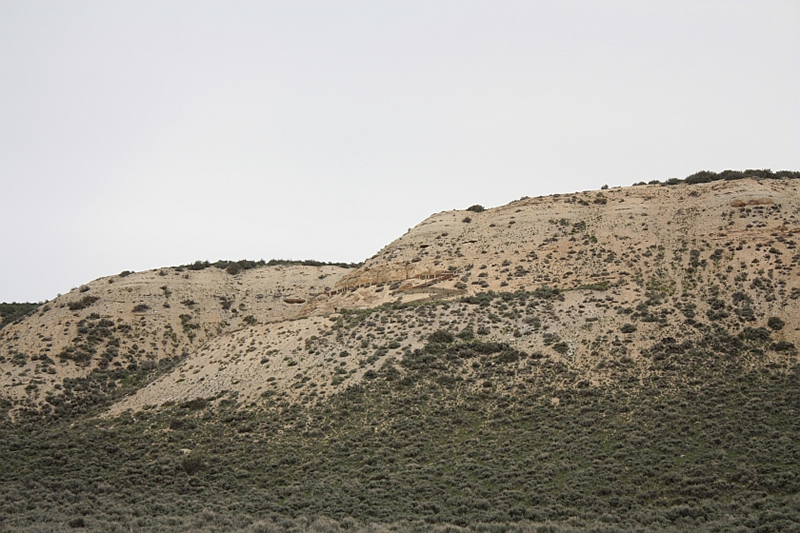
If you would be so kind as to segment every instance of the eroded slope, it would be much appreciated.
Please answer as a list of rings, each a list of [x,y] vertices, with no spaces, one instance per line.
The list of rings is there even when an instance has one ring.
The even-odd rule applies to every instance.
[[[222,335],[193,354],[171,373],[113,408],[112,413],[193,398],[221,398],[233,393],[243,405],[255,406],[277,395],[293,401],[316,401],[363,379],[384,376],[401,379],[405,372],[403,361],[425,352],[432,333],[442,330],[456,336],[448,349],[496,353],[510,349],[558,363],[582,373],[587,384],[613,383],[619,368],[634,366],[641,376],[658,371],[652,351],[680,354],[713,342],[740,342],[736,355],[755,365],[794,364],[798,339],[798,254],[796,249],[800,204],[795,181],[741,181],[694,185],[634,187],[521,200],[486,212],[455,211],[435,214],[304,306],[306,317],[289,323],[258,325]],[[481,364],[441,370],[473,387],[483,386]]]
[[[331,287],[347,270],[336,266],[277,265],[230,272],[217,268],[168,268],[101,278],[44,304],[36,313],[0,330],[0,390],[13,406],[37,406],[46,401],[57,406],[70,405],[75,397],[100,396],[119,386],[137,385],[147,373],[184,358],[218,335],[254,325],[288,320],[301,316],[304,302]],[[85,381],[93,371],[97,379]]]

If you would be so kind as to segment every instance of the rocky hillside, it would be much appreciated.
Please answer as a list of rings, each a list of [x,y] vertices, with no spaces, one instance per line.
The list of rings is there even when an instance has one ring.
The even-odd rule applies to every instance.
[[[613,369],[621,360],[648,369],[641,350],[654,338],[688,339],[713,327],[757,337],[747,341],[766,346],[756,358],[764,364],[794,353],[789,346],[798,344],[798,252],[795,244],[800,232],[800,198],[795,180],[739,180],[690,185],[651,185],[524,199],[496,208],[436,213],[352,271],[340,267],[266,266],[230,274],[218,267],[199,270],[169,268],[97,280],[47,304],[32,316],[0,331],[3,391],[17,405],[39,406],[60,401],[64,378],[87,377],[93,370],[107,370],[96,385],[105,390],[123,385],[129,371],[177,363],[173,371],[115,406],[112,412],[236,391],[242,401],[256,402],[265,390],[275,390],[294,398],[305,393],[325,396],[380,369],[387,357],[398,360],[424,345],[429,334],[441,328],[455,335],[467,329],[483,341],[507,343],[527,353],[539,352],[581,371],[593,383],[612,379]],[[486,296],[491,293],[516,295],[510,300]]]
[[[86,407],[105,400],[118,388],[128,391],[174,363],[184,359],[215,337],[257,325],[292,320],[302,315],[303,303],[333,286],[349,269],[332,265],[306,266],[289,262],[244,268],[235,263],[221,268],[198,262],[192,265],[134,273],[127,271],[91,282],[45,304],[26,317],[0,329],[0,389],[12,412],[23,408],[40,409]]]
[[[20,428],[30,421],[52,420],[51,434],[27,433],[4,450],[20,488],[35,474],[40,454],[23,443],[58,436],[62,423],[79,424],[57,454],[70,464],[85,464],[68,453],[86,434],[103,446],[91,454],[115,487],[146,486],[172,503],[148,503],[98,486],[100,477],[75,490],[94,493],[104,510],[95,520],[111,528],[112,516],[161,516],[142,526],[191,530],[236,530],[255,526],[291,530],[300,516],[334,518],[325,528],[336,530],[345,518],[384,523],[407,520],[460,525],[525,521],[534,530],[688,529],[728,530],[800,523],[800,449],[798,445],[800,299],[800,180],[750,179],[647,185],[523,199],[490,210],[478,206],[433,215],[356,268],[327,265],[262,265],[244,270],[198,265],[107,277],[74,290],[0,330],[0,364],[6,423]],[[58,489],[59,469],[41,458],[52,479],[39,497]],[[224,522],[232,508],[246,509],[249,520]],[[19,494],[6,504],[6,513],[22,513]],[[52,512],[67,517],[69,506],[48,503]],[[206,519],[186,521],[204,509],[213,509]]]

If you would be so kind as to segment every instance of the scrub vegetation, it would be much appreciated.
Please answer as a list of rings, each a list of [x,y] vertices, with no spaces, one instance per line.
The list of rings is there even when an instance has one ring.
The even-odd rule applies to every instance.
[[[33,303],[0,303],[0,329],[13,322],[22,318],[36,309],[41,304]]]
[[[135,412],[111,420],[70,416],[5,423],[0,450],[5,473],[0,509],[5,526],[24,526],[81,519],[93,528],[114,530],[121,521],[140,530],[289,531],[324,517],[322,530],[336,531],[374,522],[421,530],[444,524],[480,530],[480,523],[510,531],[642,530],[783,531],[800,524],[800,424],[796,415],[800,393],[800,371],[796,365],[780,364],[754,370],[742,362],[743,341],[723,331],[711,331],[695,344],[661,340],[649,347],[648,356],[656,371],[643,380],[634,365],[620,365],[614,385],[592,386],[580,374],[542,354],[524,354],[505,346],[435,333],[424,349],[397,363],[387,362],[373,376],[332,396],[326,403],[296,404],[270,393],[258,409],[241,409],[235,393]],[[463,367],[478,367],[479,387],[457,377]]]

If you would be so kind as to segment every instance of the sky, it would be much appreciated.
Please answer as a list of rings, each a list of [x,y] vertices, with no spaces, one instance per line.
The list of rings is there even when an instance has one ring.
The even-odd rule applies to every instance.
[[[143,1],[0,0],[0,301],[47,301],[97,277],[206,260],[311,259],[340,262],[361,262],[433,213],[473,205],[498,206],[520,198],[685,177],[697,171],[757,168],[800,170],[800,3],[795,0],[473,1],[336,1]]]

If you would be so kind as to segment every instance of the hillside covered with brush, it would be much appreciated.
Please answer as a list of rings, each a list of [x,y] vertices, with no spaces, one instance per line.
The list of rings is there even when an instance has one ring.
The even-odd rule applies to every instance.
[[[0,459],[6,490],[0,497],[0,526],[14,531],[85,527],[95,530],[296,531],[469,529],[479,531],[800,531],[800,365],[800,306],[800,193],[795,173],[748,173],[699,173],[683,181],[520,199],[505,206],[438,212],[359,265],[283,262],[198,263],[98,279],[34,309],[13,307],[0,332],[0,378],[4,439],[0,439]]]

